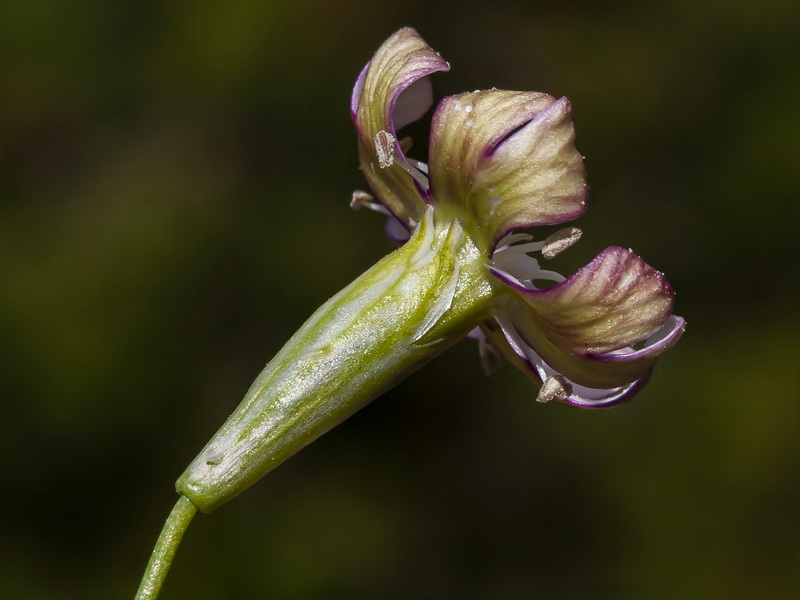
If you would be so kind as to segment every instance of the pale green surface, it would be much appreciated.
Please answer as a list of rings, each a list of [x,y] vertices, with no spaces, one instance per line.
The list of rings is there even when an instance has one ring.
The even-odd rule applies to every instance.
[[[627,407],[597,414],[537,403],[529,382],[509,366],[485,379],[474,346],[464,341],[288,461],[232,503],[192,521],[161,598],[569,598],[746,600],[796,597],[800,508],[797,287],[798,159],[798,7],[796,2],[555,2],[433,3],[291,2],[187,2],[91,2],[4,0],[0,4],[0,312],[4,507],[0,535],[0,596],[6,598],[103,600],[132,597],[157,533],[176,498],[173,481],[236,406],[261,368],[319,306],[390,251],[379,218],[347,209],[351,190],[365,187],[348,112],[350,89],[367,56],[396,28],[412,24],[454,67],[433,79],[436,96],[493,86],[569,96],[591,190],[582,240],[552,264],[568,274],[612,243],[631,248],[665,273],[677,291],[676,311],[688,319],[687,334],[657,366],[649,386]],[[413,129],[415,157],[424,156],[423,128]]]
[[[461,339],[487,317],[491,307],[496,303],[492,279],[486,267],[486,256],[479,251],[457,221],[434,222],[433,209],[428,209],[408,242],[375,265],[316,311],[256,379],[239,407],[178,480],[177,490],[206,513],[239,494],[275,467]]]

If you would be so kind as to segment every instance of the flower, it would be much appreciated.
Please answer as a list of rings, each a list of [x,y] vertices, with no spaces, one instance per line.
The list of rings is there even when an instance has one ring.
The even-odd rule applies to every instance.
[[[375,209],[389,216],[388,233],[400,246],[320,307],[264,368],[240,404],[178,480],[175,488],[205,513],[236,496],[268,472],[418,368],[466,336],[477,338],[485,369],[489,370],[501,355],[529,376],[539,388],[538,401],[555,400],[589,408],[610,406],[627,398],[646,381],[654,361],[681,336],[685,322],[672,314],[673,292],[663,276],[627,249],[611,247],[569,278],[541,268],[532,251],[548,259],[577,241],[581,231],[570,226],[536,243],[519,228],[563,223],[582,215],[587,205],[582,158],[574,148],[569,102],[540,93],[491,90],[462,94],[443,99],[433,116],[428,165],[406,156],[411,143],[397,138],[397,130],[423,115],[433,102],[428,74],[450,68],[412,29],[402,29],[385,42],[357,78],[350,108],[358,135],[361,167],[379,201],[363,191],[353,194],[352,206]]]
[[[370,208],[388,215],[387,233],[400,246],[320,307],[263,369],[240,404],[175,483],[181,497],[165,523],[136,598],[156,597],[182,536],[197,509],[208,512],[229,501],[295,453],[465,336],[477,338],[484,368],[490,372],[501,355],[529,376],[538,387],[538,402],[554,400],[586,408],[609,407],[628,398],[647,381],[655,360],[677,341],[684,329],[684,319],[672,315],[673,291],[663,276],[628,249],[610,247],[569,278],[541,267],[533,252],[550,259],[579,240],[580,230],[571,226],[538,241],[518,229],[568,222],[585,213],[587,192],[582,158],[575,148],[569,101],[541,93],[486,90],[451,96],[441,101],[433,114],[428,165],[408,157],[410,140],[398,139],[397,131],[423,115],[434,102],[428,75],[450,67],[412,28],[402,29],[390,37],[361,71],[352,94],[351,113],[357,132],[361,167],[379,201],[363,191],[354,192],[350,206]]]
[[[432,118],[428,165],[407,156],[411,140],[398,138],[397,131],[424,115],[434,102],[429,74],[449,70],[449,64],[430,48],[414,29],[403,28],[388,39],[359,74],[351,98],[351,116],[357,132],[361,168],[378,200],[361,191],[354,193],[352,205],[382,211],[389,217],[387,232],[398,243],[407,238],[430,211],[435,229],[456,222],[475,245],[493,297],[488,313],[471,334],[478,342],[485,369],[490,372],[500,354],[530,377],[540,389],[538,401],[556,400],[584,408],[610,407],[628,399],[647,381],[656,359],[677,341],[686,327],[683,319],[672,314],[674,293],[664,276],[629,250],[611,246],[568,279],[542,267],[529,253],[540,252],[548,260],[577,241],[581,230],[569,227],[537,243],[519,229],[569,222],[586,211],[587,189],[582,158],[575,148],[570,104],[566,98],[557,99],[545,93],[496,90],[476,91],[447,97],[438,104]]]

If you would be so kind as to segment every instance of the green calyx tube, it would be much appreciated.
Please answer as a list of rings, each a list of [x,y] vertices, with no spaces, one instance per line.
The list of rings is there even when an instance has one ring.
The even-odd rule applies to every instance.
[[[175,488],[203,512],[209,512],[242,492],[268,472],[463,337],[489,314],[494,296],[485,258],[456,220],[435,223],[432,209],[427,210],[409,242],[382,260],[322,306],[271,361],[254,382],[240,405],[179,478]]]

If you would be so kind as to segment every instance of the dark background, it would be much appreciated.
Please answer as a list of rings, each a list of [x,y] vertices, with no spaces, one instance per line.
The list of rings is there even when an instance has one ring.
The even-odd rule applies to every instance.
[[[379,217],[348,210],[350,191],[363,186],[347,104],[356,74],[387,35],[412,24],[452,65],[452,72],[433,76],[437,97],[478,88],[537,90],[570,97],[591,187],[591,209],[579,223],[585,236],[555,267],[569,273],[612,243],[632,248],[666,274],[677,291],[676,312],[689,320],[686,336],[659,364],[649,386],[629,406],[600,413],[534,403],[535,389],[510,366],[485,379],[473,343],[462,343],[272,473],[239,499],[193,522],[168,579],[163,598],[652,598],[743,599],[797,598],[800,524],[797,271],[800,17],[795,2],[360,2],[0,0],[0,187],[2,406],[2,511],[0,595],[10,599],[131,597],[160,528],[175,499],[173,482],[237,403],[259,370],[315,308],[390,250]],[[424,152],[423,128],[416,128],[417,149]]]

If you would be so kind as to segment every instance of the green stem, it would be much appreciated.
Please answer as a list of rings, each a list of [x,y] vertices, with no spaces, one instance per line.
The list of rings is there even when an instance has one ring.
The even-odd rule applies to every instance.
[[[198,509],[187,497],[181,495],[168,518],[154,548],[138,591],[134,600],[155,600],[159,594],[184,533]]]

